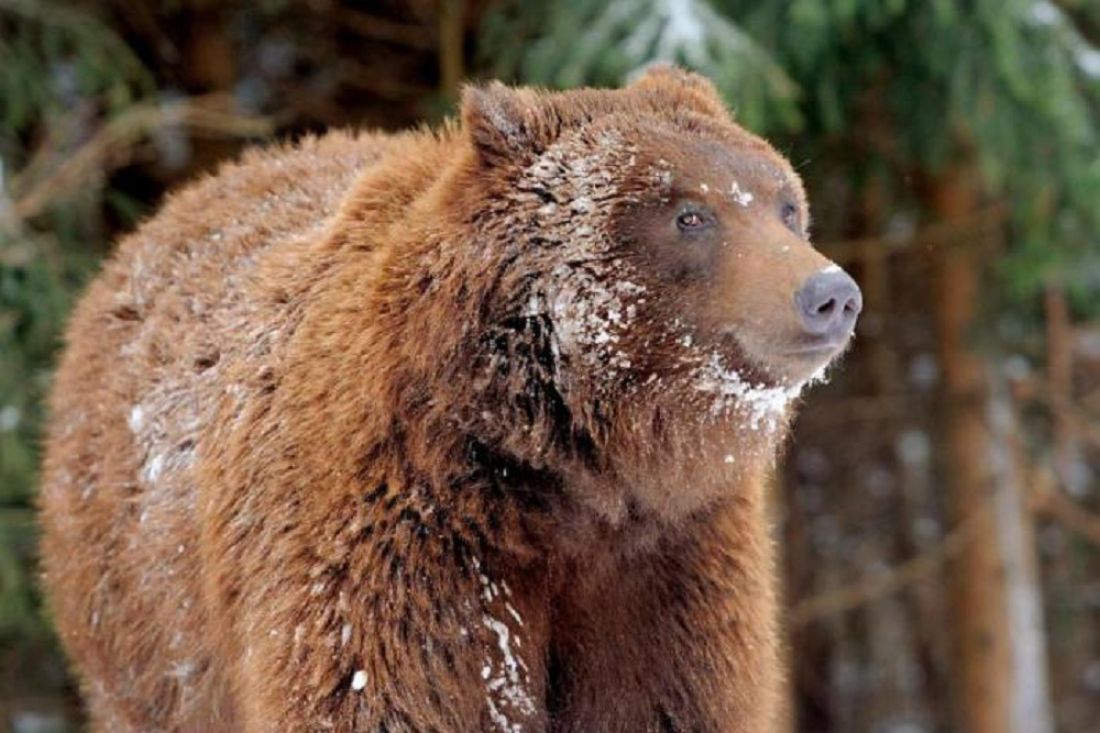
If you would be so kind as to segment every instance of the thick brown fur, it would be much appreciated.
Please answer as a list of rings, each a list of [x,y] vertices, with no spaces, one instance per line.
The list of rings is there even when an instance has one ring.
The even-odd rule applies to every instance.
[[[805,242],[805,202],[796,176],[766,144],[736,126],[705,79],[659,68],[626,89],[546,93],[492,86],[467,90],[461,124],[397,135],[335,133],[247,156],[178,194],[122,245],[78,306],[56,380],[41,502],[45,580],[61,637],[76,667],[95,731],[552,731],[582,733],[656,731],[770,731],[780,685],[771,545],[761,485],[785,431],[789,402],[819,364],[784,357],[792,288],[828,263]],[[686,185],[724,218],[715,244],[665,244],[664,211],[683,199]]]

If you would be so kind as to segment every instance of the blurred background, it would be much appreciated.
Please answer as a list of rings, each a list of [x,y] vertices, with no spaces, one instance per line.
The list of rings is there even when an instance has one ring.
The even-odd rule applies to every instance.
[[[800,416],[775,484],[775,522],[782,543],[790,668],[788,732],[1092,733],[1100,729],[1100,38],[1100,3],[1088,0],[583,0],[426,0],[363,2],[316,0],[0,0],[0,732],[80,731],[80,707],[36,589],[34,497],[45,393],[67,311],[117,237],[153,213],[163,192],[209,170],[247,145],[340,125],[395,129],[450,115],[461,80],[490,78],[555,87],[620,84],[653,59],[671,60],[709,75],[745,126],[772,139],[805,177],[814,211],[816,243],[860,280],[867,301],[855,346],[829,385],[817,388]]]

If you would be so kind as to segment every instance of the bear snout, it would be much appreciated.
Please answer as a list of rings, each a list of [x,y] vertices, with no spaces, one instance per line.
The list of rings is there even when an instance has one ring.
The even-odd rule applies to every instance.
[[[839,347],[845,343],[852,333],[862,308],[862,294],[860,288],[847,272],[835,265],[831,265],[809,277],[794,295],[795,304],[805,334],[814,340],[811,345],[819,345],[823,349]]]

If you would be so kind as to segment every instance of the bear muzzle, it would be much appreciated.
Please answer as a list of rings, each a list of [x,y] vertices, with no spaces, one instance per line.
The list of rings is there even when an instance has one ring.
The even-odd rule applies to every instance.
[[[826,352],[839,350],[844,347],[854,330],[857,319],[862,309],[862,293],[855,281],[838,265],[830,265],[807,279],[794,295],[795,306],[803,328],[805,343],[796,349],[796,353]]]

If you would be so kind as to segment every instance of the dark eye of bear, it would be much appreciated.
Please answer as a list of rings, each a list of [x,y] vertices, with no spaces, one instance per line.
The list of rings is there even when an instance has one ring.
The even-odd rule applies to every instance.
[[[709,218],[701,211],[694,209],[686,209],[677,216],[676,223],[680,231],[685,232],[689,232],[698,231],[706,227],[709,223]]]
[[[784,224],[793,232],[798,233],[798,211],[796,206],[790,202],[783,202],[781,209],[781,218]]]

